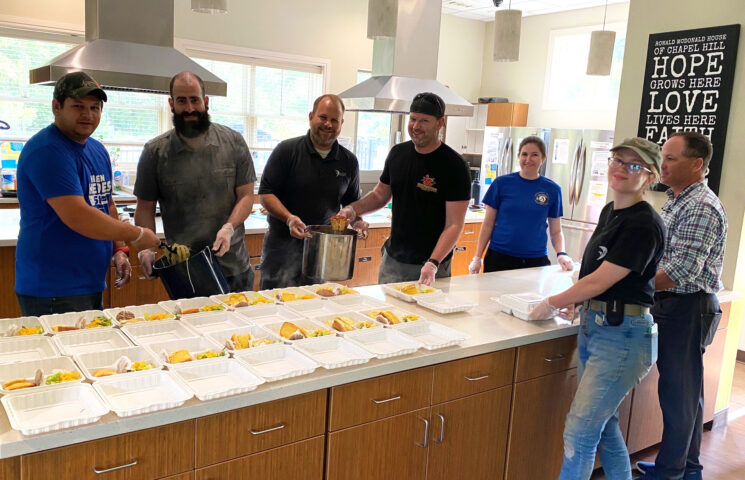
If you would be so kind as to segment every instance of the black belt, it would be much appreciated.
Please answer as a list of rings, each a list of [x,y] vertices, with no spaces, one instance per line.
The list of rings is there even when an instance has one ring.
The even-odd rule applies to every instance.
[[[654,294],[654,298],[657,300],[662,300],[670,298],[676,298],[691,295],[705,294],[706,292],[700,290],[695,292],[689,293],[680,293],[669,291],[659,291]]]
[[[633,316],[639,316],[649,314],[650,310],[649,307],[644,306],[636,304],[624,304],[624,315]],[[584,303],[585,308],[600,311],[603,313],[607,313],[607,302],[603,301],[595,300],[589,300]]]

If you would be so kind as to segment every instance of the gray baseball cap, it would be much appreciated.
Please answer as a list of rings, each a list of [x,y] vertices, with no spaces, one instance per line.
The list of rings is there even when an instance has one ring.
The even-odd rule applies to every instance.
[[[88,95],[93,95],[105,102],[107,101],[107,95],[97,82],[85,72],[80,71],[66,74],[57,81],[54,91],[53,98],[61,102],[66,98],[80,99]]]
[[[638,137],[629,137],[631,138],[626,138],[620,143],[613,147],[610,151],[613,152],[623,148],[627,148],[637,153],[640,157],[647,165],[654,166],[656,171],[659,173],[662,160],[661,155],[661,150],[659,145],[648,140]]]

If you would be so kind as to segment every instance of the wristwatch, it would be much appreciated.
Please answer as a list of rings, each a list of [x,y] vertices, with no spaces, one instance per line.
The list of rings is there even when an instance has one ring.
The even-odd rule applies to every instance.
[[[425,263],[429,262],[435,265],[435,267],[439,268],[440,264],[440,262],[433,258],[429,258]]]

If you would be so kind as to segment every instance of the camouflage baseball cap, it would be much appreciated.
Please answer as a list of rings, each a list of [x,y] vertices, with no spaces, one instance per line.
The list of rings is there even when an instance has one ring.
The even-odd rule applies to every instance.
[[[93,95],[105,102],[107,101],[107,95],[97,82],[85,72],[80,71],[66,74],[57,81],[54,91],[54,98],[60,102],[67,98],[79,99],[89,95]]]
[[[661,150],[659,145],[648,140],[638,137],[633,137],[629,138],[625,138],[623,141],[612,148],[611,153],[623,148],[627,148],[637,153],[640,157],[647,165],[654,166],[657,172],[659,173],[662,160],[661,155]]]

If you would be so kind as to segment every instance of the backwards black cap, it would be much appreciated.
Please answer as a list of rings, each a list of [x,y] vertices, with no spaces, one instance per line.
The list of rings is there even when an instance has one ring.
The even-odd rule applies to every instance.
[[[61,102],[66,98],[80,99],[88,95],[93,95],[105,102],[107,101],[107,95],[98,83],[85,72],[79,71],[66,74],[59,79],[55,85],[53,98]]]
[[[445,110],[445,102],[437,95],[430,92],[424,92],[416,95],[412,101],[410,108],[410,113],[419,113],[431,115],[440,118],[444,116]]]

